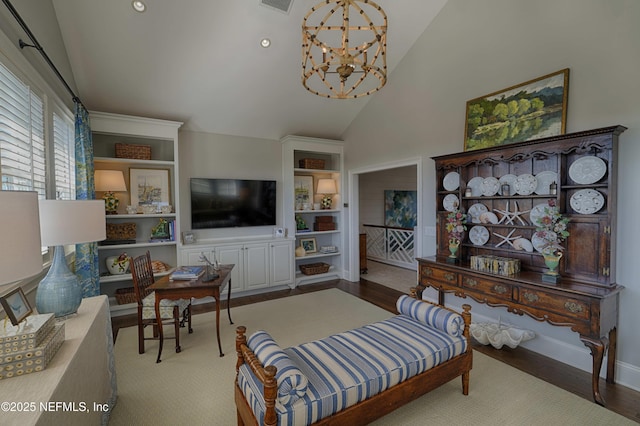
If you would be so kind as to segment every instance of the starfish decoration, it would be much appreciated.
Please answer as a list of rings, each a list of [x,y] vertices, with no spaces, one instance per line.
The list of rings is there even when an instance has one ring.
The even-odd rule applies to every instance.
[[[498,232],[493,232],[494,235],[503,239],[494,247],[498,247],[505,243],[505,242],[509,244],[512,248],[516,249],[516,247],[511,242],[518,239],[522,237],[520,235],[516,236],[512,236],[516,229],[512,229],[509,233],[509,234],[505,236],[497,233]]]
[[[519,208],[516,200],[515,202],[514,200],[515,208],[513,212],[510,211],[509,206],[509,201],[507,201],[506,208],[505,210],[497,209],[492,209],[496,212],[501,214],[502,216],[499,221],[498,224],[502,223],[515,225],[514,221],[517,220],[523,225],[529,225],[526,221],[521,218],[520,216],[530,212],[530,210],[523,211],[519,211]]]

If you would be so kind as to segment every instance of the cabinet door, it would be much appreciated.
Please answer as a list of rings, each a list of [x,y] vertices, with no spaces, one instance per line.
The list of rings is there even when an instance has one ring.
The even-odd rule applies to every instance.
[[[292,243],[288,241],[270,243],[270,266],[271,276],[270,285],[286,285],[292,283],[294,278],[293,259],[294,257],[293,252]]]
[[[203,253],[213,263],[213,252],[209,249],[198,249],[196,250],[182,251],[182,265],[204,265],[200,258]]]
[[[245,276],[244,289],[247,290],[269,287],[269,260],[268,243],[261,243],[259,244],[249,244],[244,246],[244,264]]]
[[[231,272],[231,279],[232,293],[247,290],[245,289],[244,268],[243,245],[224,245],[214,247],[213,250],[216,254],[219,263],[224,264],[233,264],[235,265]],[[222,293],[226,295],[226,290]],[[213,254],[211,260],[213,263]]]

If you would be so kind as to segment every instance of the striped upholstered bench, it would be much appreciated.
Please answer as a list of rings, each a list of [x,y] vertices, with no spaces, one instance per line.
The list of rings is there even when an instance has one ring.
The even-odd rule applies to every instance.
[[[239,424],[282,425],[306,425],[333,422],[352,425],[365,424],[387,413],[458,376],[462,376],[463,393],[468,395],[469,373],[472,363],[472,353],[469,340],[470,307],[466,305],[462,315],[443,307],[403,295],[397,301],[398,315],[383,321],[289,348],[281,349],[266,331],[258,331],[247,339],[244,327],[238,327],[236,345],[238,356],[235,397]]]

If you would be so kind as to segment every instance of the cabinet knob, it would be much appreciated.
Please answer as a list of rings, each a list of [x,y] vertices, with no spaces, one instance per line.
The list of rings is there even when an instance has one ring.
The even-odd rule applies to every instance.
[[[568,302],[570,301],[566,302],[564,306],[569,312],[576,313],[582,313],[583,311],[583,307],[581,304],[574,302]]]
[[[527,302],[531,303],[536,302],[539,300],[539,296],[533,293],[527,292],[526,291],[523,295],[523,297]]]

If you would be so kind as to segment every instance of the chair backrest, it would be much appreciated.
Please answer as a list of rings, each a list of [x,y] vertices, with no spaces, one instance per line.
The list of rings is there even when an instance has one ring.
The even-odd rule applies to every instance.
[[[153,291],[148,289],[148,287],[155,282],[149,250],[145,254],[131,259],[130,263],[135,292],[136,294],[137,303],[141,305],[144,298]]]

